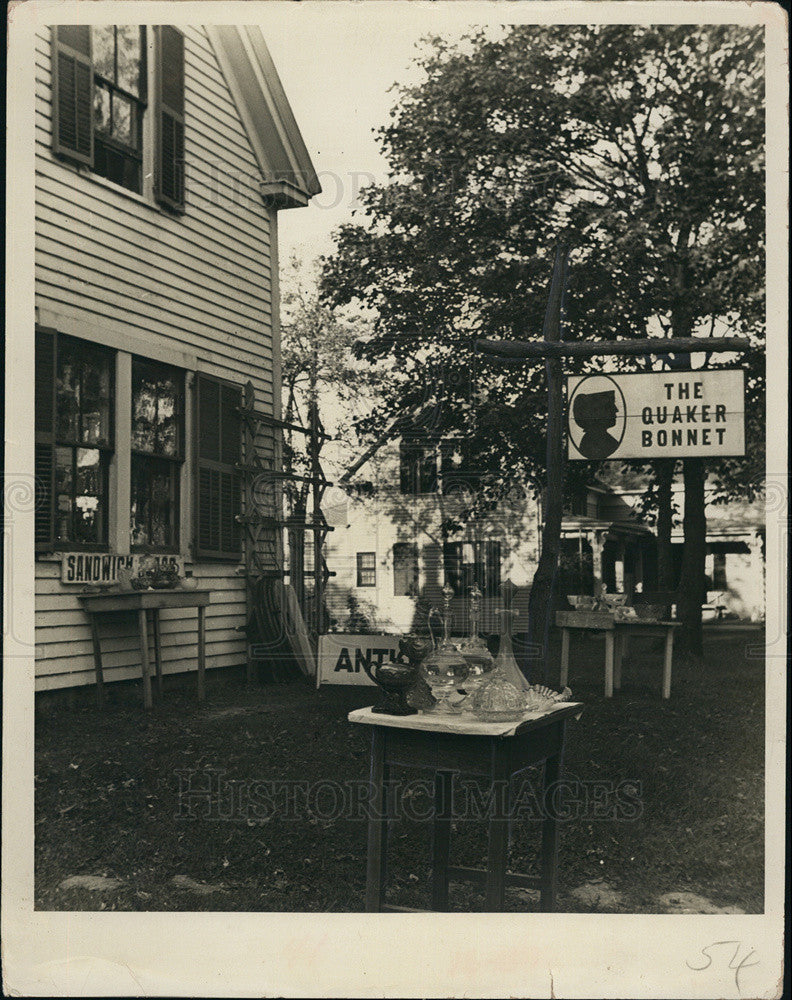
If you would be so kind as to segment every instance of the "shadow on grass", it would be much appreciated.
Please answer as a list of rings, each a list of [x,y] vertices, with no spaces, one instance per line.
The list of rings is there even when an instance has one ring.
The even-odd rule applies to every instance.
[[[362,820],[294,807],[268,819],[231,797],[244,784],[248,796],[253,783],[366,782],[370,733],[347,722],[346,712],[372,701],[370,689],[314,689],[302,683],[246,686],[238,680],[209,672],[207,707],[198,710],[191,685],[170,690],[146,718],[134,686],[114,692],[114,702],[104,715],[86,702],[38,713],[36,724],[36,909],[276,911],[361,911],[364,897],[366,823]],[[658,895],[691,890],[719,904],[759,913],[763,907],[764,662],[745,655],[756,634],[708,635],[701,667],[675,667],[671,700],[660,700],[661,655],[648,640],[635,643],[620,692],[610,701],[602,698],[603,642],[593,638],[573,644],[570,679],[575,698],[586,703],[581,719],[568,725],[565,774],[590,790],[598,783],[638,782],[641,814],[630,820],[598,815],[590,803],[578,817],[561,824],[559,863],[559,908],[564,911],[602,910],[602,902],[582,902],[570,893],[582,883],[603,884],[620,893],[623,912],[659,912]],[[429,898],[429,824],[401,818],[391,824],[389,900],[404,906],[426,906]],[[214,816],[180,816],[179,789],[185,773],[223,773],[225,804]],[[486,832],[483,823],[459,822],[452,838],[452,864],[482,865],[486,856]],[[539,823],[513,824],[510,866],[515,870],[535,872]],[[121,879],[122,887],[106,892],[58,888],[66,876],[87,874]],[[452,909],[481,909],[482,899],[471,887],[453,885]],[[509,893],[509,910],[536,909],[531,894]],[[214,887],[204,894],[188,887],[189,880]]]

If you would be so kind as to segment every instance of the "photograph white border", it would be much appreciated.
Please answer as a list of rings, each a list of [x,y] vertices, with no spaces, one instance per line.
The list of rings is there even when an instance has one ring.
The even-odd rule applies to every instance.
[[[34,557],[32,515],[17,514],[5,521],[2,924],[4,988],[7,994],[71,996],[158,995],[162,996],[483,997],[775,997],[781,994],[783,947],[786,632],[787,458],[787,90],[786,15],[777,4],[733,2],[543,2],[488,3],[466,0],[426,3],[421,0],[305,0],[301,3],[196,3],[58,2],[31,0],[9,7],[7,206],[6,489],[33,481],[32,433],[34,294],[34,90],[33,33],[38,25],[91,19],[117,23],[258,23],[266,35],[269,21],[287,18],[308,38],[320,38],[322,18],[358,17],[362,33],[385,30],[390,17],[415,19],[416,35],[443,30],[445,25],[493,20],[552,23],[709,23],[765,24],[767,48],[767,401],[774,431],[767,440],[767,609],[765,913],[760,915],[382,914],[41,912],[33,909]],[[734,941],[755,952],[756,964],[741,970],[739,993],[726,958],[699,972],[691,969],[706,946],[719,941]]]

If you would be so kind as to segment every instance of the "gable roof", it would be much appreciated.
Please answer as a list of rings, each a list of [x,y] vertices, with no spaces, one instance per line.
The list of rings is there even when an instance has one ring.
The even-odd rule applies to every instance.
[[[276,209],[305,206],[310,198],[321,191],[320,184],[261,31],[257,26],[244,25],[240,26],[206,26],[207,32],[247,132],[262,175],[260,190],[265,201]]]

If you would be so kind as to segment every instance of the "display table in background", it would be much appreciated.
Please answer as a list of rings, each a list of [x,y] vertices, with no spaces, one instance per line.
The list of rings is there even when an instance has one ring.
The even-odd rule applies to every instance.
[[[163,609],[197,607],[197,635],[198,656],[197,693],[199,704],[205,699],[205,608],[210,602],[210,590],[174,590],[109,591],[102,593],[80,595],[80,600],[90,619],[97,688],[97,700],[100,707],[104,706],[103,672],[98,624],[99,617],[103,614],[128,612],[137,614],[140,642],[144,705],[147,710],[152,709],[152,698],[147,615],[152,612],[154,643],[154,658],[158,690],[162,694],[162,666],[159,611]]]
[[[621,685],[623,662],[630,638],[634,636],[659,636],[665,640],[662,686],[662,698],[670,698],[674,632],[680,626],[679,622],[635,618],[616,621],[610,612],[580,611],[557,611],[556,616],[556,625],[561,628],[562,643],[561,656],[560,687],[565,687],[568,681],[570,632],[575,631],[605,631],[605,698],[612,697],[614,688],[619,689]]]
[[[390,767],[398,765],[430,771],[433,775],[435,808],[432,823],[432,863],[431,910],[448,911],[449,882],[455,880],[481,885],[485,891],[485,910],[498,911],[504,909],[506,885],[540,889],[540,911],[554,910],[557,858],[557,825],[552,808],[544,814],[542,829],[540,877],[507,872],[509,819],[501,813],[490,817],[487,870],[449,865],[452,812],[453,773],[487,776],[494,790],[498,781],[508,789],[511,775],[533,764],[545,763],[543,802],[549,797],[561,774],[566,721],[582,711],[581,703],[562,703],[547,711],[527,713],[517,722],[484,722],[465,716],[422,714],[407,716],[376,715],[369,707],[349,713],[349,722],[372,726],[370,774],[371,793],[367,856],[366,911],[412,912],[407,908],[385,903]]]

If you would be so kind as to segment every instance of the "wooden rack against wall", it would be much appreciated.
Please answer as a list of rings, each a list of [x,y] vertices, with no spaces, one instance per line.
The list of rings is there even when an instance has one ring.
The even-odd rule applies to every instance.
[[[320,460],[321,445],[331,437],[324,430],[315,404],[309,408],[308,426],[283,421],[256,409],[253,384],[247,383],[243,403],[240,409],[244,461],[236,466],[243,479],[243,510],[236,520],[243,526],[244,560],[249,609],[253,609],[261,594],[260,581],[267,578],[280,580],[288,574],[306,625],[314,641],[314,652],[323,629],[322,612],[327,581],[333,575],[328,569],[323,550],[327,534],[334,529],[327,522],[321,509],[322,499],[327,488],[332,485],[325,477]],[[309,475],[295,475],[280,468],[279,435],[284,429],[307,435],[310,466]],[[283,485],[286,480],[310,484],[312,507],[311,515],[283,517]],[[313,545],[313,568],[304,570],[304,541],[306,531],[311,533]],[[256,657],[251,653],[255,637],[249,634],[247,669],[248,680],[252,680]],[[289,531],[289,569],[284,568],[283,527]],[[306,597],[305,576],[313,577],[313,595],[310,604]],[[271,458],[264,453],[263,441],[273,441]],[[261,644],[278,637],[257,636]]]

